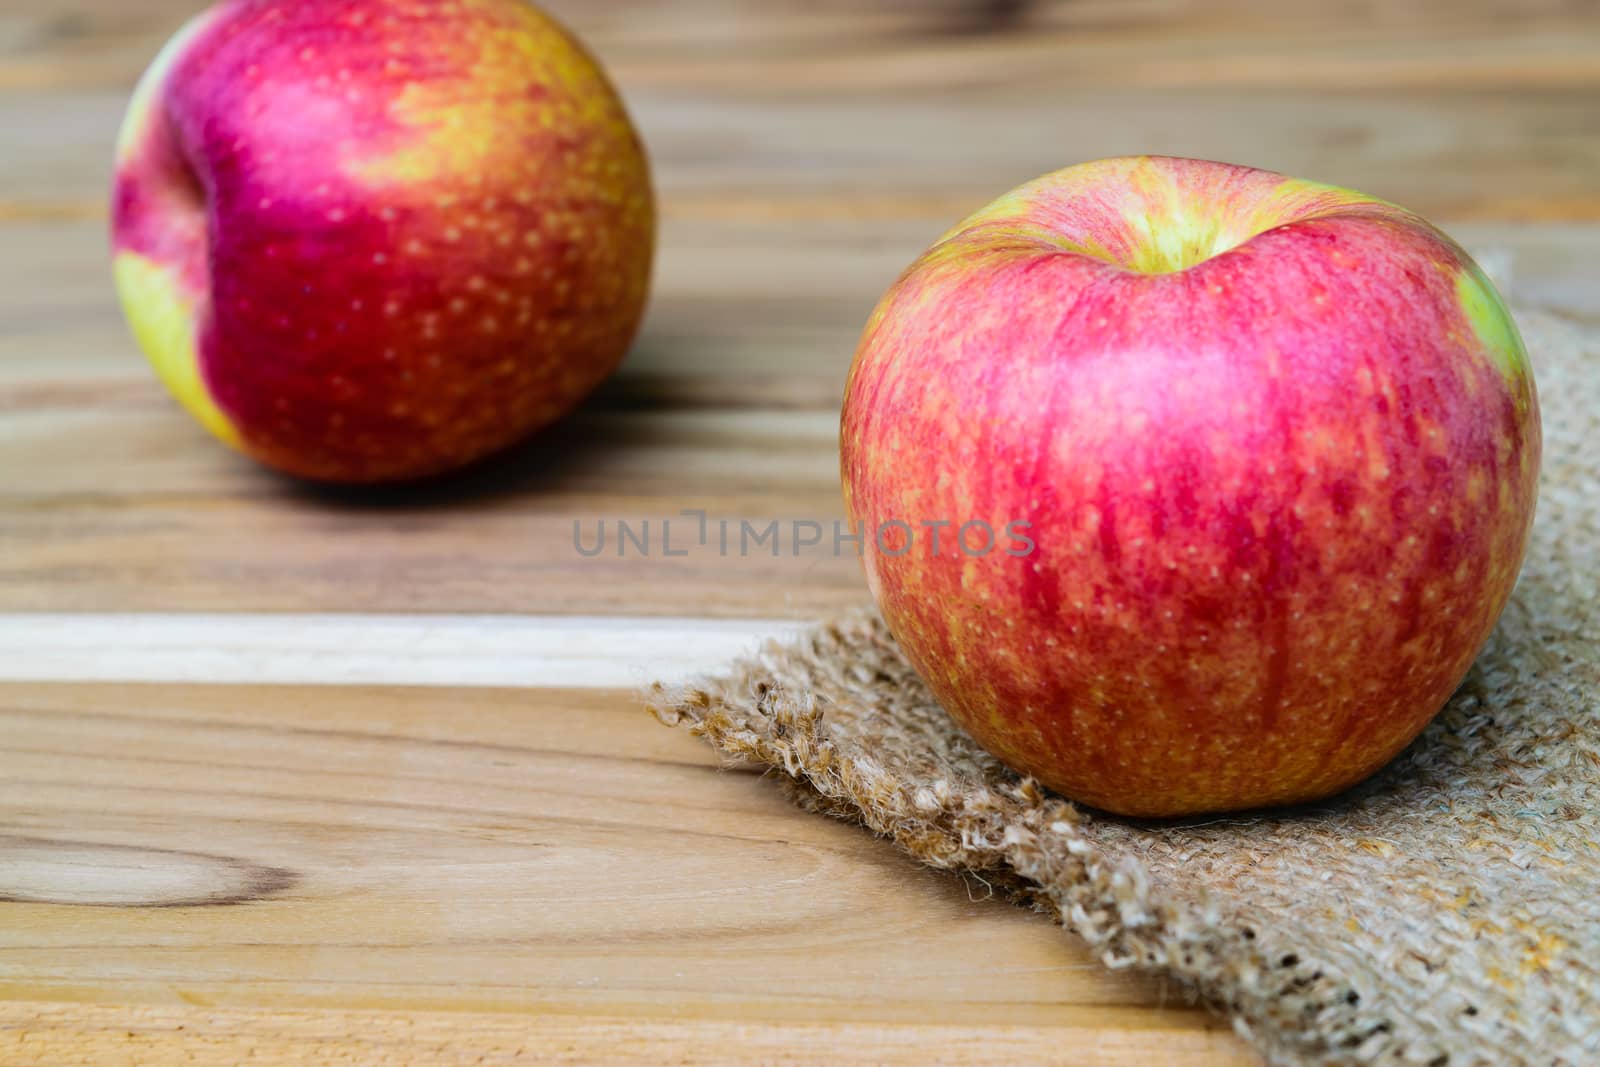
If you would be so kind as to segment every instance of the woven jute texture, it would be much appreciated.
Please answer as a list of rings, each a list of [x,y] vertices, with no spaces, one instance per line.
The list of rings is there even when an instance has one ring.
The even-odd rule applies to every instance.
[[[1528,310],[1517,315],[1533,355],[1544,408],[1547,453],[1536,530],[1521,584],[1495,635],[1448,708],[1413,746],[1374,779],[1335,800],[1305,810],[1145,825],[1080,810],[1001,767],[965,736],[931,699],[878,619],[866,612],[821,626],[790,646],[773,645],[715,678],[655,692],[654,709],[666,722],[687,726],[731,758],[768,765],[807,809],[860,822],[932,866],[974,873],[1054,915],[1112,968],[1143,968],[1178,980],[1229,1016],[1270,1061],[1281,1064],[1600,1065],[1600,592],[1600,332]]]

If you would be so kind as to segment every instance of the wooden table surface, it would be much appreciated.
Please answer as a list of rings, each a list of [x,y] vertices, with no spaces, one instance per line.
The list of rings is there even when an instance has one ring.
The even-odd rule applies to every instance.
[[[192,0],[0,0],[0,1064],[509,1062],[1251,1064],[1256,1059],[1225,1027],[1156,982],[1106,972],[1042,919],[991,899],[982,883],[925,871],[857,829],[794,812],[757,774],[719,770],[699,743],[650,723],[633,692],[648,677],[689,672],[866,595],[854,561],[811,550],[798,558],[582,558],[573,549],[573,521],[662,519],[691,508],[734,519],[837,519],[836,405],[859,327],[901,266],[953,220],[1020,181],[1072,161],[1139,150],[1225,158],[1362,188],[1435,216],[1471,247],[1510,256],[1517,299],[1600,317],[1600,15],[1594,2],[1182,0],[565,0],[551,5],[608,60],[651,146],[664,200],[663,248],[652,315],[625,372],[582,413],[529,447],[445,486],[357,495],[296,488],[215,447],[163,394],[124,331],[108,281],[104,203],[112,138],[130,85]]]

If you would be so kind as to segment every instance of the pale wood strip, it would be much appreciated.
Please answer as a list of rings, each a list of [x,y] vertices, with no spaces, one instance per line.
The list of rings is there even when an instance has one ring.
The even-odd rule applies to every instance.
[[[802,627],[794,621],[713,619],[404,615],[127,615],[35,614],[0,616],[0,682],[120,682],[609,688],[642,687],[653,681],[681,680],[720,668],[735,657],[755,651],[766,640],[793,636]]]

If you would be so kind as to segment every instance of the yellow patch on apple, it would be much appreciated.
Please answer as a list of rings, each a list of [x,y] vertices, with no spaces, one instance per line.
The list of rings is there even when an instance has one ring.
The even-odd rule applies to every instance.
[[[127,317],[138,344],[145,351],[163,383],[207,430],[228,444],[238,446],[240,436],[226,415],[216,406],[202,378],[193,327],[197,301],[187,296],[177,278],[168,270],[135,253],[124,252],[117,255],[114,264],[115,282]]]

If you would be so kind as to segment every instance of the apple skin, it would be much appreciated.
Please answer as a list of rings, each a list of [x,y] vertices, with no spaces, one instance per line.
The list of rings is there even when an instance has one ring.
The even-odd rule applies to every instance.
[[[136,91],[120,138],[114,191],[113,238],[117,287],[134,333],[174,395],[214,434],[264,463],[310,480],[361,483],[415,479],[469,464],[560,418],[616,369],[638,329],[649,287],[657,222],[645,151],[617,95],[596,62],[562,28],[521,0],[228,0],[192,21],[163,51]]]
[[[1535,505],[1542,436],[1534,381],[1517,330],[1490,282],[1459,246],[1413,213],[1354,192],[1220,163],[1141,156],[1074,166],[1019,188],[959,225],[908,269],[872,314],[850,375],[842,423],[842,471],[848,513],[867,528],[864,562],[870,586],[891,631],[943,707],[992,754],[1074,800],[1115,813],[1160,818],[1317,801],[1367,778],[1415,738],[1455,690],[1501,614],[1520,571]],[[936,554],[924,522],[975,520],[1002,532],[990,555],[977,528],[963,551],[948,528]],[[1033,553],[1003,534],[1010,522],[1029,522]]]

